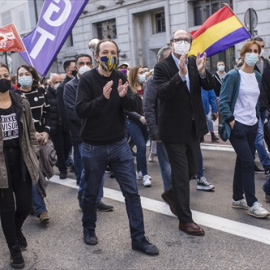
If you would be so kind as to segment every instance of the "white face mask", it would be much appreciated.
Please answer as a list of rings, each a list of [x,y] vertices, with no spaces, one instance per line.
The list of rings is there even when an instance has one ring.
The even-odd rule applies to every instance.
[[[223,72],[225,70],[225,66],[223,65],[219,65],[218,68],[219,71]]]
[[[173,43],[174,48],[174,52],[177,54],[181,55],[184,54],[188,54],[190,50],[190,44],[188,43],[183,42],[179,42],[177,43]]]
[[[85,65],[81,67],[80,66],[78,73],[81,75],[86,72],[92,69],[88,66],[86,65]]]
[[[54,84],[54,89],[57,90],[58,86],[59,88],[60,83],[56,83],[58,84]]]

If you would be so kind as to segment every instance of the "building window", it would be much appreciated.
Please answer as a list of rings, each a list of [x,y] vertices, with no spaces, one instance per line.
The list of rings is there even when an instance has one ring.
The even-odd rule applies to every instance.
[[[111,19],[113,20],[109,20],[97,23],[96,25],[97,29],[97,34],[99,39],[115,39],[117,38],[116,21],[115,19]]]
[[[217,71],[217,66],[216,68],[217,62],[222,61],[225,63],[226,69],[227,72],[232,69],[234,68],[235,56],[235,47],[233,46],[224,51],[214,55],[209,58],[207,58],[207,62],[206,66],[209,71],[213,74]]]
[[[159,33],[166,32],[165,15],[164,10],[160,11],[157,11],[152,13],[152,18],[153,30],[153,34]]]
[[[9,11],[5,11],[7,12],[2,13],[1,17],[2,15],[2,25],[6,25],[11,23],[12,21],[11,12]]]
[[[193,2],[194,10],[195,26],[200,25],[201,25],[213,14],[223,7],[222,3],[227,3],[232,8],[233,2],[232,4],[232,0],[201,0],[199,1],[195,1]]]

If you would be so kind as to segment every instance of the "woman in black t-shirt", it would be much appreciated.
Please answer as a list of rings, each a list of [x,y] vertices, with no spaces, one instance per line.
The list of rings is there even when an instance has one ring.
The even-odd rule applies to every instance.
[[[0,201],[1,223],[6,240],[11,253],[12,263],[12,267],[19,269],[24,267],[24,261],[20,250],[27,248],[27,242],[21,230],[23,224],[31,209],[31,202],[32,194],[31,192],[32,182],[38,182],[39,167],[39,163],[37,158],[37,154],[39,150],[39,146],[36,137],[36,133],[32,119],[32,115],[28,101],[15,93],[9,91],[11,83],[8,67],[0,62]]]

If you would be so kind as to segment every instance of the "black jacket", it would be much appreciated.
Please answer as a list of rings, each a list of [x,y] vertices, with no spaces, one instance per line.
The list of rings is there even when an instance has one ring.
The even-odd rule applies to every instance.
[[[63,127],[63,128],[65,132],[69,132],[69,129],[67,116],[65,108],[64,99],[64,88],[65,84],[71,80],[71,79],[73,79],[68,76],[65,77],[65,78],[60,84],[57,89],[57,103],[59,116],[61,120]]]
[[[92,145],[102,145],[111,144],[119,141],[125,137],[125,120],[124,109],[132,111],[134,110],[134,95],[130,87],[125,97],[121,98],[117,90],[119,81],[120,78],[124,84],[126,82],[126,78],[124,74],[117,70],[113,70],[109,78],[101,75],[100,75],[96,68],[86,72],[80,78],[78,86],[76,101],[76,111],[79,118],[83,119],[83,125],[81,131],[81,139],[85,142]],[[113,82],[112,90],[109,99],[106,99],[103,94],[103,88],[111,79]]]
[[[80,130],[82,126],[82,120],[77,116],[76,109],[76,98],[77,88],[79,80],[77,76],[71,80],[67,83],[65,84],[64,89],[64,100],[67,117],[69,126],[69,128],[72,139],[79,143],[81,142],[80,135]]]
[[[159,139],[158,134],[158,107],[157,90],[154,84],[154,77],[152,76],[146,81],[144,89],[144,97],[143,101],[144,115],[146,119],[147,123],[147,126],[149,130],[149,134],[151,139],[155,141]]]
[[[197,138],[200,138],[208,132],[205,115],[201,98],[201,86],[206,90],[213,89],[214,84],[212,75],[206,70],[206,78],[201,78],[196,65],[196,57],[188,57],[188,71],[190,82],[190,92],[187,87],[186,82],[181,79],[179,75],[179,71],[172,56],[172,54],[162,61],[156,64],[154,72],[154,82],[158,92],[158,97],[160,101],[159,114],[159,136],[162,141],[168,143],[186,143],[191,135],[193,119],[195,122],[196,132]]]
[[[263,63],[262,83],[261,85],[259,101],[260,107],[260,111],[264,111],[265,109],[269,108],[270,102],[270,64],[268,60],[262,57]],[[253,68],[259,72],[261,72],[255,64],[255,68]]]
[[[56,96],[56,90],[49,86],[47,90],[47,96],[50,106],[50,121],[51,129],[50,129],[51,134],[55,134],[57,130],[57,127],[61,124],[60,121],[59,117],[57,101]]]

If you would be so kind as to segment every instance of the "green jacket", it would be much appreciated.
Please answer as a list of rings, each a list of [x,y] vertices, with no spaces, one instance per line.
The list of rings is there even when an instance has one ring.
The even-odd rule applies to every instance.
[[[38,142],[36,138],[36,131],[34,127],[32,115],[31,111],[30,106],[27,100],[14,92],[10,92],[12,103],[14,107],[19,128],[19,137],[20,149],[23,158],[21,162],[22,174],[22,182],[26,174],[25,169],[24,162],[33,182],[37,183],[39,176],[39,162],[38,160],[39,146]],[[0,116],[0,189],[4,189],[8,188],[8,178],[6,165],[4,153],[3,140],[2,125]]]

